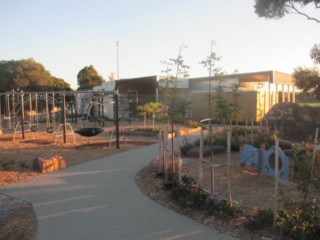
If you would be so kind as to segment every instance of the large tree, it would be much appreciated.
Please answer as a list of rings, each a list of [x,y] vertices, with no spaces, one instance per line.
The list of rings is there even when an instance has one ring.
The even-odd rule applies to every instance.
[[[311,49],[310,53],[310,57],[313,59],[316,66],[312,68],[299,67],[295,68],[293,75],[295,79],[295,85],[305,93],[309,94],[315,98],[320,99],[320,73],[319,69],[320,61],[320,44],[315,44],[313,48]]]
[[[37,62],[32,59],[24,59],[22,60],[0,61],[0,92],[10,91],[14,89],[20,89],[26,91],[45,91],[49,90],[70,89],[70,85],[63,80],[64,79],[59,79],[59,85],[56,85],[58,79],[52,76],[51,76],[50,72],[45,69],[43,65]]]
[[[96,86],[101,86],[104,81],[103,77],[98,74],[98,73],[92,65],[88,66],[87,66],[80,70],[77,76],[78,84],[79,85],[78,90],[91,89]]]
[[[279,19],[283,17],[288,14],[298,14],[303,16],[310,20],[320,23],[320,19],[315,17],[311,16],[303,10],[303,6],[304,7],[310,4],[313,4],[316,9],[320,9],[320,1],[318,0],[255,0],[256,4],[254,6],[256,14],[260,17],[263,17],[273,19]]]
[[[320,23],[320,19],[309,15],[303,11],[303,7],[304,7],[312,3],[316,9],[320,9],[320,0],[255,0],[256,4],[254,5],[256,14],[261,17],[272,19],[279,19],[283,17],[287,14],[298,14],[303,16],[310,20]],[[295,79],[295,84],[297,88],[301,90],[305,93],[311,94],[314,98],[320,99],[320,73],[319,69],[320,61],[320,44],[315,44],[311,50],[310,55],[316,65],[316,66],[312,68],[300,67],[295,68],[293,75]]]

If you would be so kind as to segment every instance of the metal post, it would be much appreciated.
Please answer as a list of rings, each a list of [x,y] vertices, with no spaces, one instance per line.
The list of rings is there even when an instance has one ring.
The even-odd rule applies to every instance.
[[[67,143],[66,130],[66,111],[65,106],[66,108],[65,99],[65,94],[63,94],[62,110],[63,118],[63,133],[64,143]]]
[[[114,94],[115,100],[115,117],[116,133],[116,148],[119,149],[120,147],[120,143],[119,138],[120,140],[119,133],[119,119],[118,114],[119,116],[118,111],[118,93],[116,93]]]
[[[21,123],[22,137],[23,141],[25,139],[24,124],[24,118],[25,120],[24,113],[24,96],[22,92],[20,96],[21,98]]]

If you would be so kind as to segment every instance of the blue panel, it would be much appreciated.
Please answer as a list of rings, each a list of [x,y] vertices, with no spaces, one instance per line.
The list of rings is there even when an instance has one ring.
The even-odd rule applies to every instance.
[[[271,165],[270,164],[269,159],[272,154],[275,154],[275,145],[268,150],[263,152],[262,171],[266,173],[268,175],[273,177],[274,175],[275,177],[275,172]],[[279,170],[279,178],[286,180],[288,180],[288,162],[289,160],[287,156],[280,150],[279,153],[279,163],[281,160],[281,167]]]
[[[253,170],[257,170],[258,169],[258,165],[259,149],[256,148],[250,145],[245,144],[243,148],[243,150],[240,154],[240,158],[241,166],[245,169]]]

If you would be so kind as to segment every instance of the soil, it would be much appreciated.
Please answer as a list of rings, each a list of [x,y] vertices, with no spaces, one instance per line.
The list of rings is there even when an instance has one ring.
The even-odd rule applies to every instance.
[[[165,188],[163,179],[156,177],[156,176],[159,171],[159,159],[154,159],[150,164],[139,172],[136,177],[136,184],[144,194],[165,207],[190,218],[209,227],[216,229],[217,231],[227,233],[241,239],[250,239],[254,240],[269,239],[278,239],[270,227],[254,232],[247,230],[244,226],[244,222],[253,216],[257,209],[257,206],[261,207],[268,205],[268,201],[263,201],[262,202],[260,197],[264,198],[268,195],[267,200],[268,200],[272,197],[272,193],[271,181],[268,181],[268,176],[262,176],[257,182],[252,175],[243,174],[244,179],[232,184],[233,189],[232,194],[235,198],[242,198],[246,206],[241,207],[242,211],[240,215],[233,219],[229,220],[216,218],[214,215],[209,215],[204,212],[181,207],[176,202],[171,199],[170,192]],[[226,196],[227,189],[224,182],[225,178],[222,173],[225,169],[221,171],[216,169],[216,182],[215,186],[217,191],[223,195]],[[183,172],[188,175],[197,178],[194,169],[194,163],[187,163],[183,165]],[[253,189],[254,183],[255,181],[258,186],[261,183],[267,183],[271,186],[262,189],[267,189],[267,191],[262,190],[254,193],[250,193],[250,189]],[[209,183],[209,167],[204,167],[203,178],[204,180],[201,186],[208,187]],[[215,161],[225,159],[226,154],[221,154],[219,156],[215,156]],[[236,159],[238,153],[233,154],[233,159]],[[235,174],[234,177],[240,177]]]

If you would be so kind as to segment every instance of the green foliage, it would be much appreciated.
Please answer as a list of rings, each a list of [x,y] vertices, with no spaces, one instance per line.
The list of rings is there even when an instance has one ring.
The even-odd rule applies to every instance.
[[[320,239],[320,206],[316,202],[316,200],[309,196],[310,189],[320,189],[320,169],[318,164],[319,158],[319,154],[316,150],[315,161],[313,164],[313,145],[305,143],[299,144],[293,146],[295,172],[294,175],[298,186],[298,190],[303,193],[303,198],[296,199],[286,195],[281,191],[281,199],[283,207],[278,212],[276,221],[276,225],[281,234],[292,239]]]
[[[223,220],[228,220],[235,215],[236,211],[236,209],[232,207],[229,203],[218,194],[216,193],[211,193],[206,199],[206,209],[208,213],[208,214],[212,214],[219,218]]]
[[[61,90],[70,90],[70,85],[63,80],[55,77],[51,76],[50,72],[45,69],[44,66],[37,62],[32,59],[24,59],[22,60],[0,61],[0,92],[5,92],[10,91],[18,88],[25,91],[38,91]]]
[[[298,89],[302,90],[305,93],[307,93],[314,97],[315,97],[320,100],[320,73],[318,68],[312,68],[298,67],[294,69],[294,71],[293,76],[296,81],[295,83]]]
[[[232,111],[232,106],[229,102],[225,97],[224,95],[225,91],[225,87],[222,85],[222,81],[219,81],[219,82],[218,86],[215,87],[215,91],[213,97],[212,97],[215,102],[215,106],[213,108],[214,115],[217,121],[224,125],[225,125],[226,120],[230,119]]]
[[[188,119],[185,123],[186,126],[196,128],[202,125],[196,120],[192,119]]]
[[[88,66],[90,67],[87,66],[80,70],[77,76],[78,86],[79,84],[78,90],[91,89],[96,86],[101,86],[104,81],[102,77],[98,73],[92,65]]]
[[[180,147],[180,151],[182,156],[187,156],[188,151],[195,146],[194,145],[193,143],[188,143],[184,144],[184,145]]]
[[[9,170],[16,165],[15,160],[11,159],[0,159],[0,169],[3,170]]]
[[[191,102],[186,99],[186,95],[178,89],[178,87],[181,77],[188,77],[188,71],[190,67],[184,63],[184,60],[181,54],[183,46],[180,46],[179,54],[177,58],[172,58],[167,62],[163,62],[167,64],[167,68],[164,72],[167,74],[167,78],[159,80],[160,84],[159,89],[161,100],[164,105],[168,106],[168,111],[164,113],[167,118],[171,123],[178,122],[184,122],[184,117],[186,113]],[[176,75],[172,77],[171,73],[172,69],[169,69],[169,65],[175,66],[176,71]]]
[[[207,194],[197,186],[195,181],[194,179],[187,176],[183,176],[182,178],[182,182],[177,184],[172,190],[171,193],[171,197],[182,207],[194,209],[203,209],[205,205],[206,197],[207,199]]]
[[[299,203],[292,207],[286,207],[282,209],[278,212],[276,222],[276,226],[280,233],[285,236],[291,239],[304,240],[315,240],[320,239],[320,206],[315,204],[314,202],[308,202],[310,203],[300,205]]]
[[[275,19],[279,19],[283,17],[288,14],[299,14],[305,17],[309,20],[312,20],[317,22],[320,23],[320,20],[317,19],[313,17],[307,15],[306,13],[302,12],[302,8],[307,5],[310,4],[314,4],[315,8],[319,8],[319,1],[317,0],[263,0],[256,0],[256,4],[254,5],[255,11],[256,14],[260,17]]]
[[[138,106],[137,109],[139,113],[140,116],[145,116],[145,115],[152,119],[152,125],[154,128],[154,121],[157,115],[158,115],[159,119],[163,120],[165,119],[167,115],[167,111],[168,107],[164,104],[157,102],[150,102],[143,105]]]
[[[19,163],[19,167],[22,168],[28,168],[29,167],[27,162],[25,161],[20,161]]]
[[[318,163],[320,154],[316,150],[315,161],[313,164],[313,145],[304,143],[302,144],[297,144],[293,146],[294,161],[295,171],[295,180],[298,184],[298,189],[304,193],[304,197],[303,202],[307,202],[311,200],[308,197],[310,186],[320,190],[320,168]]]
[[[263,131],[259,132],[255,132],[254,137],[254,142],[252,144],[254,147],[259,148],[260,148],[262,144],[265,144],[265,149],[269,149],[271,147],[275,145],[275,136],[268,133],[269,132],[264,132]]]
[[[273,222],[273,218],[274,218],[272,209],[262,208],[264,209],[259,209],[255,216],[244,223],[244,225],[247,229],[252,230],[258,230],[264,227],[268,226],[272,226]]]

